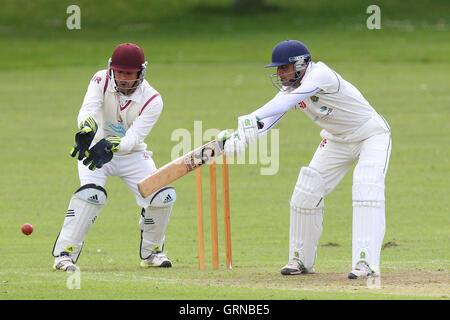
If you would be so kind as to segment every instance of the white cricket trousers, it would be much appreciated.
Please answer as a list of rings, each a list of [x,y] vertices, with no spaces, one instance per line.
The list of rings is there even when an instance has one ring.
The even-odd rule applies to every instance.
[[[342,143],[325,139],[321,141],[310,163],[309,167],[319,172],[325,184],[325,195],[330,194],[335,188],[355,162],[358,161],[353,174],[353,186],[352,190],[353,210],[352,233],[352,269],[361,260],[367,262],[373,271],[379,272],[381,246],[385,232],[385,178],[388,167],[392,143],[390,133],[376,135],[357,143]]]
[[[148,151],[141,151],[123,155],[114,155],[113,159],[102,167],[101,169],[91,170],[82,163],[82,161],[78,161],[78,171],[81,186],[92,183],[105,187],[106,181],[108,176],[117,176],[126,184],[135,197],[138,205],[143,208],[148,208],[151,198],[151,196],[144,198],[140,195],[136,184],[145,177],[157,170],[152,157],[152,152]]]

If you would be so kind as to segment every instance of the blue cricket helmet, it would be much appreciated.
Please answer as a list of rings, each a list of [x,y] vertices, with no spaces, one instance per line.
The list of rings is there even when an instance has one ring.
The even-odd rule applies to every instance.
[[[273,50],[272,55],[272,62],[264,67],[276,67],[289,64],[294,63],[298,61],[305,62],[309,62],[311,59],[311,55],[308,49],[302,42],[295,40],[284,40],[276,45]]]

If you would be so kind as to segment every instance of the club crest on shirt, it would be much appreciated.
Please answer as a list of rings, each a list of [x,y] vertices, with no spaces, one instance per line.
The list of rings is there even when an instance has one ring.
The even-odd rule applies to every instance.
[[[319,97],[317,96],[311,96],[310,98],[313,102],[317,102],[319,99]]]
[[[324,114],[321,118],[321,119],[325,119],[328,118],[329,115],[333,112],[333,108],[328,107],[324,106],[322,106],[321,108],[320,106],[320,111],[323,115]]]

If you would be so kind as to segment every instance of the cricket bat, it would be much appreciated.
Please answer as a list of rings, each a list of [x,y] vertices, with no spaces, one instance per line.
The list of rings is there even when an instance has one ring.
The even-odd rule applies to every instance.
[[[141,195],[145,198],[161,188],[182,177],[188,173],[200,167],[205,164],[215,160],[215,159],[223,154],[224,145],[225,141],[213,140],[174,160],[168,163],[140,181],[138,184],[138,189]]]
[[[174,160],[165,165],[143,179],[138,184],[138,189],[142,197],[146,198],[153,193],[185,175],[190,172],[214,160],[223,154],[224,146],[226,140],[213,140]],[[258,127],[259,129],[263,128],[264,123],[258,120]]]

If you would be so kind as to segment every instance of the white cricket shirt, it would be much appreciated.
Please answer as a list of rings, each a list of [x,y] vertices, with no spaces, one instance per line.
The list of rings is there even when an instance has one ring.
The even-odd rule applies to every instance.
[[[309,118],[322,128],[321,137],[343,142],[351,142],[360,141],[377,134],[389,132],[389,128],[386,122],[374,109],[362,95],[359,90],[322,62],[315,63],[311,62],[307,69],[299,87],[284,91],[280,91],[273,99],[257,110],[252,113],[262,119],[269,118],[270,129],[276,123],[272,121],[279,121],[284,113],[291,109],[303,111]]]
[[[163,109],[163,101],[158,92],[145,80],[141,84],[129,97],[115,91],[114,86],[113,79],[107,77],[107,70],[101,70],[94,75],[89,85],[82,105],[78,115],[78,125],[88,117],[91,116],[95,119],[98,125],[98,130],[94,138],[92,145],[93,145],[103,138],[110,136],[117,136],[121,137],[121,142],[119,146],[118,154],[125,154],[138,151],[143,151],[147,149],[147,145],[144,140],[151,130],[157,121]]]

